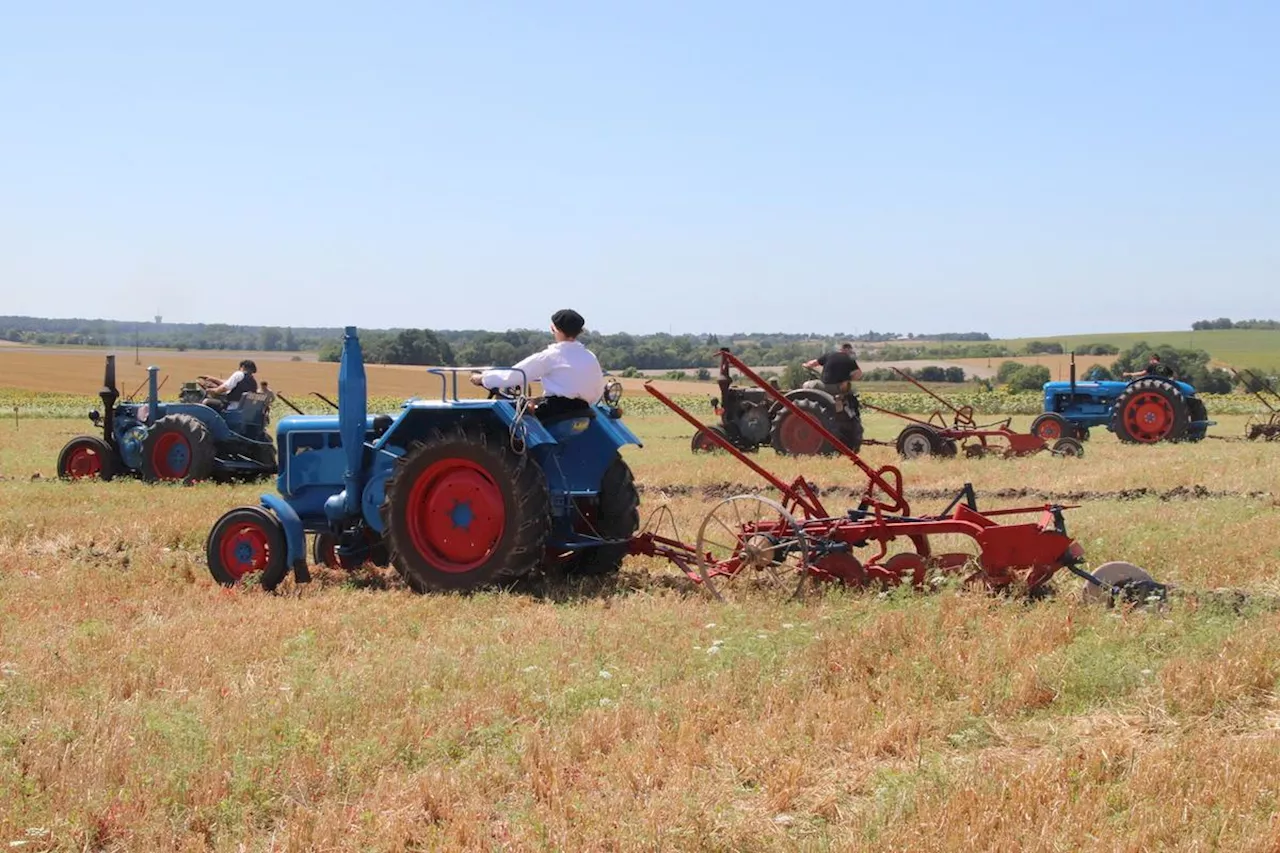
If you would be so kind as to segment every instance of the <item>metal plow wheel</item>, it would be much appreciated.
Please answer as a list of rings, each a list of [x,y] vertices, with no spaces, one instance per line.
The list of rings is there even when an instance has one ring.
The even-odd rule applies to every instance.
[[[1120,597],[1143,604],[1148,596],[1143,593],[1149,592],[1156,597],[1164,597],[1155,588],[1159,586],[1146,571],[1131,563],[1120,561],[1111,561],[1103,564],[1092,572],[1093,577],[1107,586],[1085,581],[1082,592],[1083,600],[1089,603],[1114,603],[1114,597]]]
[[[786,600],[802,597],[809,568],[806,538],[797,520],[777,501],[754,495],[739,495],[720,501],[705,517],[699,529],[696,546],[698,572],[705,587],[718,599],[728,601],[761,595]]]

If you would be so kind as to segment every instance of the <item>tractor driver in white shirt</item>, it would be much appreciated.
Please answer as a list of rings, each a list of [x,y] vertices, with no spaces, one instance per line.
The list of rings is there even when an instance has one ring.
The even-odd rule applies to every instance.
[[[582,413],[600,398],[604,390],[603,372],[594,354],[576,339],[585,325],[584,317],[572,309],[562,309],[551,316],[551,328],[555,341],[546,348],[520,361],[511,369],[492,369],[472,374],[471,383],[493,390],[520,386],[526,382],[541,381],[545,399],[532,413],[541,421],[547,422]]]

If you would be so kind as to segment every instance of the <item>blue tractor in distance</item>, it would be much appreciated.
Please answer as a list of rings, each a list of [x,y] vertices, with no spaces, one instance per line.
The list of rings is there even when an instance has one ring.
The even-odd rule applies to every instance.
[[[1030,431],[1048,443],[1067,436],[1087,441],[1090,427],[1103,426],[1124,442],[1150,444],[1162,441],[1200,441],[1214,422],[1208,419],[1206,406],[1190,384],[1165,377],[1151,371],[1129,381],[1077,381],[1073,352],[1070,365],[1070,380],[1044,383],[1044,411],[1032,423]]]
[[[277,473],[276,449],[267,429],[270,396],[260,393],[245,394],[222,412],[202,403],[203,393],[193,387],[184,388],[177,402],[159,400],[158,367],[148,367],[148,395],[145,402],[119,401],[114,355],[107,355],[100,396],[105,411],[89,411],[89,420],[102,430],[102,438],[87,434],[73,438],[62,448],[57,461],[57,476],[70,480],[96,478],[104,481],[130,474],[149,482],[170,481],[189,483],[217,479],[253,479]]]
[[[443,385],[440,400],[409,399],[396,414],[369,414],[362,352],[355,327],[346,327],[339,370],[337,414],[287,416],[278,423],[276,440],[280,462],[276,494],[262,494],[259,505],[232,508],[212,526],[205,552],[212,576],[228,587],[254,575],[271,591],[293,570],[299,583],[309,581],[306,534],[313,534],[312,561],[351,569],[365,563],[392,564],[414,592],[465,591],[509,583],[550,565],[588,576],[617,571],[639,526],[638,491],[619,448],[640,442],[620,419],[621,386],[611,382],[600,401],[540,421],[537,400],[528,397],[524,388],[479,399],[458,399],[456,369],[432,369]]]

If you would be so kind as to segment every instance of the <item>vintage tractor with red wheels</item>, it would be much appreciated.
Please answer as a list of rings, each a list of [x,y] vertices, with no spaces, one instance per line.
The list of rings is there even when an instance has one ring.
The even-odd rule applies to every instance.
[[[1215,422],[1208,419],[1207,409],[1192,385],[1154,373],[1148,373],[1128,381],[1077,381],[1073,352],[1070,365],[1070,380],[1051,382],[1044,384],[1044,412],[1033,420],[1031,431],[1049,443],[1067,436],[1088,441],[1090,427],[1103,426],[1125,443],[1151,444],[1164,441],[1200,441]]]
[[[253,479],[270,476],[278,470],[275,446],[266,428],[270,418],[269,395],[249,392],[221,411],[201,403],[198,391],[194,398],[185,389],[177,402],[160,400],[157,366],[148,367],[146,402],[119,401],[121,396],[116,384],[115,356],[108,354],[100,396],[105,411],[92,410],[88,416],[103,436],[83,435],[73,438],[62,448],[57,461],[57,475],[64,480],[98,479],[104,481],[123,476],[139,477],[148,482],[170,481],[192,483],[209,480]]]
[[[611,382],[598,402],[539,416],[540,402],[523,388],[482,399],[458,399],[456,369],[431,369],[443,384],[439,400],[408,399],[396,414],[368,414],[363,356],[354,326],[345,330],[338,380],[337,414],[287,416],[278,423],[276,439],[281,460],[276,494],[262,494],[259,504],[232,509],[214,523],[206,543],[207,566],[217,582],[231,587],[253,577],[266,589],[275,589],[292,569],[298,582],[309,581],[307,533],[314,536],[310,557],[318,563],[354,568],[368,562],[393,565],[413,591],[468,591],[512,582],[543,568],[591,576],[617,571],[639,524],[637,487],[619,449],[640,442],[620,419],[621,385]]]
[[[722,363],[718,381],[720,396],[712,405],[721,422],[708,428],[709,432],[695,431],[691,440],[691,448],[694,453],[714,451],[719,447],[708,435],[714,433],[740,450],[751,452],[767,444],[782,455],[830,455],[836,453],[835,447],[822,435],[811,427],[810,420],[795,415],[796,408],[807,412],[847,446],[857,450],[861,448],[864,435],[859,397],[851,388],[844,394],[833,394],[818,388],[796,388],[781,395],[795,404],[794,409],[782,405],[761,387],[733,385],[729,367]]]

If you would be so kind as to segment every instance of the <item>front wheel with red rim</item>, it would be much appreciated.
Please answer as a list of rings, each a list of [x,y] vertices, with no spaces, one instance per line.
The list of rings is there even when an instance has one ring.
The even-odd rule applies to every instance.
[[[223,515],[213,527],[206,542],[206,558],[211,574],[218,583],[224,586],[235,586],[256,575],[265,589],[272,590],[282,581],[287,570],[285,533],[279,521],[272,513],[258,507],[239,507]]]
[[[115,457],[109,446],[101,439],[91,436],[78,436],[67,443],[60,452],[57,463],[57,472],[59,479],[74,480],[95,478],[106,481],[111,479],[115,472]]]
[[[706,432],[699,430],[692,435],[691,442],[691,451],[695,453],[710,452],[718,451],[722,449]],[[727,436],[723,428],[716,426],[711,426],[706,428],[708,432],[713,432],[721,438],[727,440]]]
[[[1031,425],[1030,432],[1040,438],[1047,444],[1051,444],[1061,438],[1071,436],[1076,429],[1065,418],[1056,413],[1049,412],[1036,416]]]

